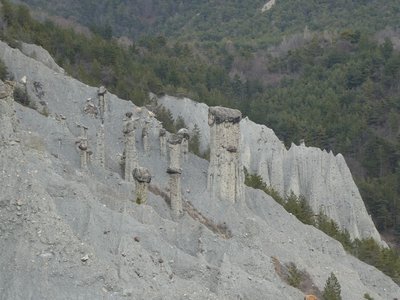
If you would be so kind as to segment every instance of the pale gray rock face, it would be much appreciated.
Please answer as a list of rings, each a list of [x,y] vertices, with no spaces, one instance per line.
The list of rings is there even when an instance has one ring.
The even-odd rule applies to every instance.
[[[13,95],[14,87],[11,82],[6,82],[4,83],[0,81],[0,144],[8,144],[15,136],[15,126],[16,128],[15,119],[14,102]]]
[[[122,118],[126,111],[134,111],[134,117],[139,117],[135,105],[107,93],[108,107],[104,123],[107,166],[90,165],[87,172],[81,172],[79,155],[74,146],[80,134],[75,123],[88,125],[88,144],[94,144],[101,121],[84,113],[85,99],[97,97],[97,88],[87,86],[62,74],[56,74],[42,64],[0,42],[0,56],[17,79],[26,74],[28,92],[32,99],[39,101],[32,82],[40,82],[42,86],[42,100],[48,102],[50,117],[14,103],[20,125],[12,129],[21,143],[0,144],[0,299],[14,300],[37,299],[94,299],[282,299],[295,300],[304,298],[302,293],[283,282],[275,272],[271,257],[276,257],[283,263],[294,262],[299,269],[307,270],[315,284],[322,290],[331,271],[335,273],[341,285],[343,299],[362,299],[365,292],[377,300],[393,299],[400,294],[400,288],[387,276],[347,254],[339,243],[312,227],[302,224],[261,191],[245,188],[246,200],[235,204],[212,200],[206,195],[208,162],[189,153],[189,159],[182,164],[183,216],[174,222],[165,194],[168,187],[167,160],[160,156],[158,122],[152,118],[149,124],[149,153],[144,153],[139,129],[136,137],[139,164],[151,172],[152,177],[146,205],[138,205],[134,202],[136,191],[135,185],[123,180],[119,160],[124,147]],[[230,231],[225,233],[215,229],[221,224]]]
[[[310,202],[311,207],[317,213],[321,210],[334,220],[343,228],[348,230],[352,238],[366,238],[371,237],[385,245],[381,240],[380,236],[367,212],[364,204],[342,154],[334,155],[313,147],[297,146],[293,144],[290,149],[286,150],[285,146],[276,136],[273,131],[265,126],[257,124],[246,118],[240,122],[241,140],[241,159],[244,167],[252,174],[259,174],[267,184],[273,187],[282,195],[293,192],[298,195],[304,195]],[[204,104],[198,104],[186,98],[180,99],[166,95],[157,101],[171,111],[174,117],[182,117],[191,130],[197,125],[201,133],[201,148],[206,150],[211,141],[208,126],[205,120],[208,114],[208,107]],[[219,118],[223,120],[230,117],[222,111]]]
[[[22,41],[21,46],[21,51],[26,55],[42,63],[49,68],[58,73],[64,73],[64,69],[58,66],[50,54],[43,48],[37,45],[24,43]]]

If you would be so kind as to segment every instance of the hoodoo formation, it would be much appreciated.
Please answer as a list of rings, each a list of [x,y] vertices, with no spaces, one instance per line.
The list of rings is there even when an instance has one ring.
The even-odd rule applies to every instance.
[[[175,219],[182,215],[183,211],[182,205],[181,182],[181,176],[182,172],[181,165],[182,138],[182,136],[176,134],[171,136],[168,141],[169,153],[169,166],[167,172],[169,175],[169,184],[170,196],[172,215]]]
[[[244,199],[244,176],[240,153],[240,127],[239,123],[242,116],[240,111],[223,107],[210,107],[208,115],[208,123],[210,127],[210,162],[208,172],[208,187],[212,198],[234,203]]]
[[[123,156],[124,164],[124,177],[126,181],[133,181],[132,174],[133,170],[138,166],[138,163],[136,149],[136,133],[135,135],[136,123],[135,125],[136,120],[132,118],[132,113],[127,111],[123,126],[124,142],[124,158]]]
[[[136,191],[135,190],[136,196],[135,202],[138,204],[146,204],[148,195],[148,186],[151,181],[151,175],[148,169],[146,168],[141,167],[137,167],[132,171],[132,175],[135,181]]]

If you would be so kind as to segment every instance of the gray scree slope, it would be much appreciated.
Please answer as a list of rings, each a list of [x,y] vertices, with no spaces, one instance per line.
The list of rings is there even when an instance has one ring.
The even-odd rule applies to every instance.
[[[392,299],[400,294],[400,289],[392,280],[374,268],[346,254],[340,244],[314,228],[302,224],[262,192],[245,188],[246,202],[229,203],[208,199],[206,190],[208,162],[189,153],[187,161],[182,163],[182,184],[183,214],[176,222],[172,219],[169,206],[161,195],[167,194],[168,180],[166,157],[160,155],[158,121],[152,117],[148,126],[148,154],[144,153],[139,129],[136,138],[139,165],[149,169],[152,176],[146,205],[138,205],[132,201],[135,197],[135,184],[122,179],[120,160],[124,145],[122,133],[123,117],[128,110],[143,121],[147,117],[145,109],[138,111],[132,103],[108,94],[108,109],[104,123],[105,133],[105,168],[89,161],[88,170],[81,170],[79,154],[75,144],[80,134],[77,123],[88,127],[88,145],[94,150],[96,143],[96,133],[102,121],[85,113],[83,108],[89,97],[96,103],[97,88],[87,86],[61,73],[55,72],[39,62],[0,42],[0,55],[15,78],[27,77],[27,90],[32,99],[45,102],[49,112],[48,118],[33,110],[11,102],[1,102],[0,120],[9,132],[1,135],[0,152],[0,299],[234,299],[302,299],[302,293],[284,283],[275,272],[271,257],[276,257],[283,263],[294,262],[299,269],[307,270],[316,285],[322,290],[330,272],[334,272],[340,281],[343,299],[360,299],[367,292],[375,299]],[[6,105],[14,105],[18,124],[13,122],[9,112],[13,109]],[[222,224],[229,229],[229,235],[215,229],[217,224]],[[5,89],[1,83],[0,92]]]

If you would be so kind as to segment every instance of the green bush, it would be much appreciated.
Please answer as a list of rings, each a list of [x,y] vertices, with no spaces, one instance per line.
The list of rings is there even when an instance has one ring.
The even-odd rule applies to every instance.
[[[31,104],[31,102],[27,93],[26,89],[22,88],[24,87],[16,86],[13,93],[14,100],[22,105],[26,106],[30,106]]]
[[[246,185],[255,189],[259,189],[263,191],[267,194],[271,196],[275,201],[282,205],[286,202],[284,198],[280,196],[279,192],[275,190],[272,186],[267,186],[267,184],[263,181],[261,176],[259,175],[253,174],[249,174],[246,168],[244,168],[245,178],[245,185]]]
[[[200,149],[200,143],[201,133],[196,123],[191,133],[191,136],[189,142],[189,151],[193,153],[198,156],[201,156]]]
[[[367,293],[364,294],[364,299],[370,300],[374,300],[374,298],[373,298]]]
[[[286,266],[287,268],[287,272],[288,272],[287,276],[287,280],[288,284],[298,289],[302,280],[302,272],[298,270],[296,265],[294,263],[290,263]]]
[[[314,218],[314,214],[311,207],[310,206],[304,196],[296,196],[292,191],[291,194],[287,197],[285,199],[284,205],[283,205],[286,210],[296,216],[299,220],[305,224],[311,225],[315,225]]]
[[[172,133],[176,133],[177,131],[175,126],[173,117],[171,111],[161,106],[157,106],[156,111],[155,111],[157,119],[162,122],[163,127],[168,131]]]
[[[0,62],[0,79],[3,81],[7,80],[9,75],[8,72],[7,68],[3,61],[1,59]]]
[[[323,293],[323,300],[341,300],[341,286],[333,272],[332,272],[326,282],[325,287]]]

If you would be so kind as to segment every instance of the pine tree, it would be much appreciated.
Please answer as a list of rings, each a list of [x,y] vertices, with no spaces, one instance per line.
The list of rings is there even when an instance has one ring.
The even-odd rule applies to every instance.
[[[321,297],[325,300],[342,300],[341,293],[341,288],[339,283],[336,277],[333,272],[330,275],[330,276],[326,282],[325,287],[323,293],[323,297]]]
[[[201,155],[200,150],[200,139],[201,135],[199,127],[195,124],[193,129],[191,133],[191,138],[189,141],[189,151],[199,156]]]

